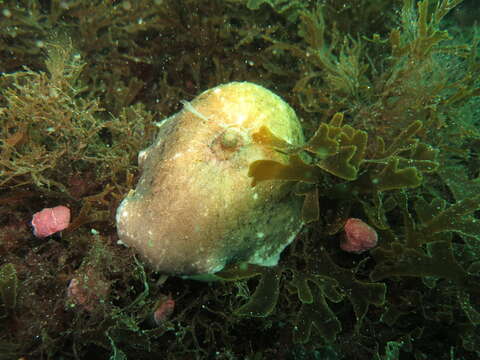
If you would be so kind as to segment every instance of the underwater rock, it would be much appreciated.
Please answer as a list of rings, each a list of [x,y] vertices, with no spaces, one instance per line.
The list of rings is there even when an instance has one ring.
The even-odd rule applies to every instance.
[[[268,266],[276,265],[280,254],[301,229],[301,198],[292,194],[292,182],[282,181],[265,181],[252,188],[248,172],[250,163],[260,159],[288,162],[287,156],[265,143],[257,142],[251,137],[264,126],[277,137],[294,146],[301,146],[304,142],[301,126],[293,110],[279,97],[261,86],[246,82],[235,82],[218,86],[202,93],[190,103],[184,102],[184,108],[178,113],[160,123],[158,136],[153,145],[139,153],[141,176],[135,190],[130,191],[117,210],[117,228],[120,241],[133,248],[158,271],[168,274],[185,275],[212,274],[221,270],[227,265],[244,262]]]

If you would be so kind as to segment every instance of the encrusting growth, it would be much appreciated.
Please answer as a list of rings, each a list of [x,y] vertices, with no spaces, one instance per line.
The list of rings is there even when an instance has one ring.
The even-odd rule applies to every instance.
[[[264,159],[286,162],[288,157],[271,146],[255,139],[255,134],[265,127],[278,138],[295,147],[303,144],[304,140],[300,124],[294,112],[283,100],[263,87],[247,82],[233,82],[205,91],[190,103],[184,102],[184,109],[161,123],[158,137],[154,144],[138,154],[142,173],[136,189],[129,193],[117,210],[117,228],[121,242],[136,249],[156,270],[166,273],[187,275],[210,274],[220,271],[228,264],[245,262],[270,266],[277,263],[280,253],[295,237],[302,225],[300,217],[301,199],[291,194],[292,182],[282,181],[266,181],[252,188],[248,174],[249,166],[253,161]]]

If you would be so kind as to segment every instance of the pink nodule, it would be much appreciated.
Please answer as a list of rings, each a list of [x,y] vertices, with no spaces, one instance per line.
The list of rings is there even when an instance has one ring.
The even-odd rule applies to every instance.
[[[340,245],[341,249],[348,252],[361,253],[372,248],[376,246],[378,240],[378,236],[376,231],[370,226],[361,220],[356,218],[349,218],[344,226],[345,236],[345,240]]]
[[[175,301],[169,296],[170,297],[164,297],[157,303],[157,307],[153,315],[154,320],[157,325],[160,325],[170,318],[174,310],[175,305]]]
[[[32,220],[32,225],[34,229],[34,235],[41,238],[49,236],[57,232],[61,231],[65,229],[69,226],[70,220],[70,210],[68,207],[60,205],[53,208],[46,208],[34,214]]]

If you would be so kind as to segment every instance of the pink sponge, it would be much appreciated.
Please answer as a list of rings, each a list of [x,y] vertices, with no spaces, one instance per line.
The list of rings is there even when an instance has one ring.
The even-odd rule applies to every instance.
[[[344,226],[345,235],[345,241],[340,244],[341,249],[348,252],[361,253],[372,248],[376,246],[378,240],[378,236],[375,230],[370,226],[361,220],[356,218],[349,218]]]
[[[70,210],[68,207],[60,205],[53,208],[46,208],[34,214],[32,220],[32,225],[34,228],[34,235],[41,238],[49,236],[57,232],[61,231],[65,229],[69,226],[70,220]]]

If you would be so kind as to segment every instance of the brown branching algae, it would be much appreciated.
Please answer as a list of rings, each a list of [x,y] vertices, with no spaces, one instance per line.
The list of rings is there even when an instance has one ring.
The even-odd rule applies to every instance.
[[[21,359],[349,359],[478,359],[480,355],[480,49],[478,0],[117,0],[0,0],[0,360]],[[72,210],[70,227],[41,239],[34,236],[30,222],[34,213],[60,204]],[[377,246],[359,254],[341,251],[345,224],[351,218],[364,220],[378,236]],[[209,110],[205,101],[216,99],[213,92],[243,87],[230,96],[223,109]],[[238,120],[251,105],[257,114],[248,127],[230,125],[229,118]],[[196,274],[214,273],[216,281],[208,283],[190,279]],[[246,103],[239,101],[253,90],[268,97]],[[135,226],[122,224],[122,217],[138,216]],[[139,199],[147,199],[149,205],[138,207]],[[268,107],[281,98],[281,105]]]

